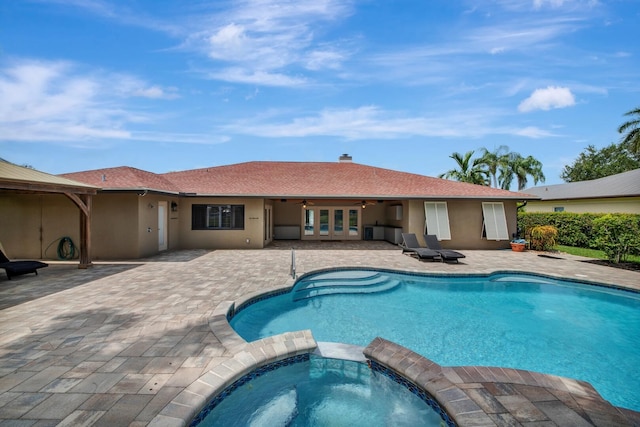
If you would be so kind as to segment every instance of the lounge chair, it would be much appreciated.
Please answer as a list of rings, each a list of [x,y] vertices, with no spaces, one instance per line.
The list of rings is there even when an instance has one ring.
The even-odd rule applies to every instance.
[[[425,233],[424,237],[426,245],[429,249],[434,250],[439,253],[444,261],[450,261],[454,260],[458,263],[460,258],[465,258],[465,255],[459,252],[452,250],[447,249],[443,249],[436,235],[426,235]]]
[[[32,260],[12,261],[7,258],[3,251],[0,245],[0,268],[3,268],[5,271],[9,280],[14,276],[32,273],[38,274],[37,269],[49,266],[48,264],[38,261]]]
[[[418,242],[415,234],[411,233],[402,233],[403,241],[401,245],[403,253],[408,253],[411,255],[415,255],[418,259],[423,260],[440,260],[441,256],[438,252],[427,248],[421,247]]]

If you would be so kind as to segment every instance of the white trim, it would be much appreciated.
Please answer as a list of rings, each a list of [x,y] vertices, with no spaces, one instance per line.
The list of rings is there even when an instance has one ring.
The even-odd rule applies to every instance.
[[[509,240],[509,236],[504,206],[503,202],[482,202],[483,218],[483,230],[486,234],[486,239],[499,241],[502,240]]]
[[[425,216],[425,226],[426,234],[435,234],[438,238],[438,240],[451,240],[451,235],[448,215],[447,202],[424,202]]]

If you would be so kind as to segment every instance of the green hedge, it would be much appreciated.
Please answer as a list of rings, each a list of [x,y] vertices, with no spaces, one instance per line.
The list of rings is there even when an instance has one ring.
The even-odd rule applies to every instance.
[[[540,213],[534,212],[518,212],[518,228],[521,234],[525,239],[530,240],[531,230],[537,226],[544,226],[551,225],[558,229],[557,244],[578,247],[594,249],[602,249],[602,242],[597,240],[597,234],[594,228],[594,220],[607,216],[604,221],[617,221],[620,217],[624,217],[626,221],[630,221],[640,225],[640,215],[632,214],[602,214],[559,212]],[[632,248],[630,253],[637,253],[639,248]]]
[[[610,261],[617,263],[623,261],[627,261],[627,257],[631,254],[637,254],[640,250],[640,221],[637,215],[609,214],[594,220],[594,229],[597,244],[605,253]]]

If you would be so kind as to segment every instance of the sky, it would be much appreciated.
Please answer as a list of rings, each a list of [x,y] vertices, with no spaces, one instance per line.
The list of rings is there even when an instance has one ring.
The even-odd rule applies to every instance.
[[[254,161],[337,161],[340,154],[349,153],[357,163],[437,177],[456,166],[450,155],[508,146],[510,150],[542,161],[546,184],[562,183],[560,173],[590,145],[601,148],[621,140],[616,128],[626,120],[624,113],[640,106],[640,0],[237,0],[130,0],[13,0],[0,2],[0,158],[53,174],[123,166],[159,173]]]

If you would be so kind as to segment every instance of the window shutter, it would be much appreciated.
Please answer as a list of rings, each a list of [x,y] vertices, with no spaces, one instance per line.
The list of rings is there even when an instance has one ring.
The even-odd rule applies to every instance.
[[[484,232],[485,230],[487,240],[509,240],[509,237],[504,206],[502,202],[483,202],[482,205],[484,221]]]
[[[425,210],[425,224],[426,234],[436,234],[439,240],[450,240],[451,236],[448,215],[447,202],[424,202]]]

